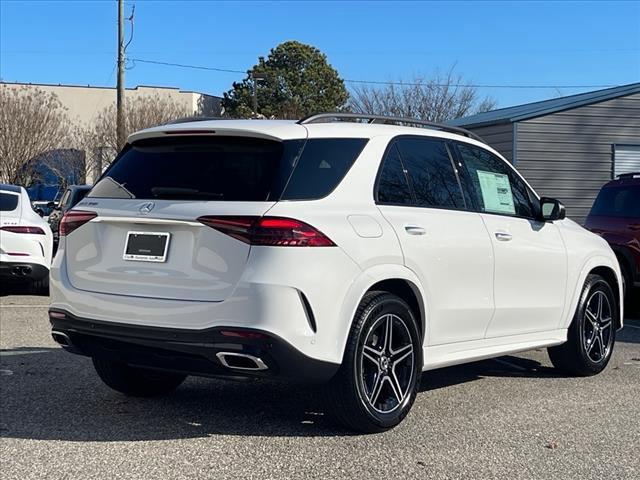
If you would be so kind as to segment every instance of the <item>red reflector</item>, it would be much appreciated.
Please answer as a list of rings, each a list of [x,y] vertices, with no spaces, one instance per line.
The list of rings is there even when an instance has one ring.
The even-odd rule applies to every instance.
[[[10,252],[5,252],[10,256],[29,256],[29,254],[28,253]]]
[[[31,234],[46,235],[43,229],[39,227],[31,226],[5,226],[0,228],[0,230],[6,231],[14,233],[27,234]]]
[[[270,337],[265,334],[257,332],[242,331],[230,330],[223,330],[219,333],[224,336],[231,337],[243,338],[252,339],[265,339]]]
[[[64,236],[68,235],[79,227],[98,216],[95,212],[76,210],[70,210],[62,217],[59,228],[59,235]]]
[[[49,311],[49,316],[53,318],[57,318],[62,319],[66,318],[66,316],[64,313],[60,312],[51,311],[50,313]]]
[[[315,228],[301,221],[293,219],[280,217],[267,217],[245,216],[240,217],[228,216],[204,216],[197,219],[202,223],[208,226],[250,245],[263,246],[293,246],[302,247],[335,246],[333,242],[321,232]]]

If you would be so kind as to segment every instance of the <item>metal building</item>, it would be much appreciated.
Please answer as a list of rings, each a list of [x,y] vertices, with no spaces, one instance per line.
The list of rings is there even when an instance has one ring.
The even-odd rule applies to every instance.
[[[568,215],[579,223],[583,223],[601,186],[619,174],[629,172],[640,172],[640,82],[627,85],[485,112],[447,122],[452,125],[464,127],[479,135],[514,164],[539,194],[559,199],[566,205]]]

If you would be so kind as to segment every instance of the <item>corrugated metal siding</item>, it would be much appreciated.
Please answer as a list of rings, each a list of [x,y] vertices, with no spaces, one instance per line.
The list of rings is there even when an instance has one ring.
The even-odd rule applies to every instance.
[[[555,197],[566,203],[568,216],[579,222],[583,223],[601,186],[612,178],[612,144],[640,145],[640,94],[631,95],[548,115],[518,123],[517,146],[517,168],[540,195]],[[477,133],[479,129],[472,129]]]
[[[513,125],[510,123],[506,123],[502,124],[494,125],[484,127],[474,128],[472,131],[483,138],[486,142],[500,153],[511,162],[513,161]]]

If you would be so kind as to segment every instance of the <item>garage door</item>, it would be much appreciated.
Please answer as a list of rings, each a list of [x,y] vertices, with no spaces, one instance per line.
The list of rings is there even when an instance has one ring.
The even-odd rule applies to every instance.
[[[614,178],[621,174],[636,172],[640,172],[640,145],[614,145]]]

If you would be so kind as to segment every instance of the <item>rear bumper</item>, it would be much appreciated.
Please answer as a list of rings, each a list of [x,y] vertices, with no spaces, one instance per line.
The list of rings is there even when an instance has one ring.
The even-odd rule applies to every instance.
[[[217,327],[198,330],[142,326],[80,318],[60,309],[50,309],[49,313],[53,332],[60,338],[68,338],[68,344],[61,346],[72,353],[121,361],[131,365],[178,372],[199,376],[208,376],[280,378],[312,383],[326,382],[336,373],[339,365],[310,358],[276,335],[259,330],[233,327]],[[246,355],[260,360],[263,369],[249,370],[225,366],[217,354],[226,353]]]
[[[2,261],[0,264],[0,278],[4,281],[13,281],[18,282],[39,280],[45,277],[49,274],[49,269],[43,265],[37,263],[13,261],[9,262]]]

